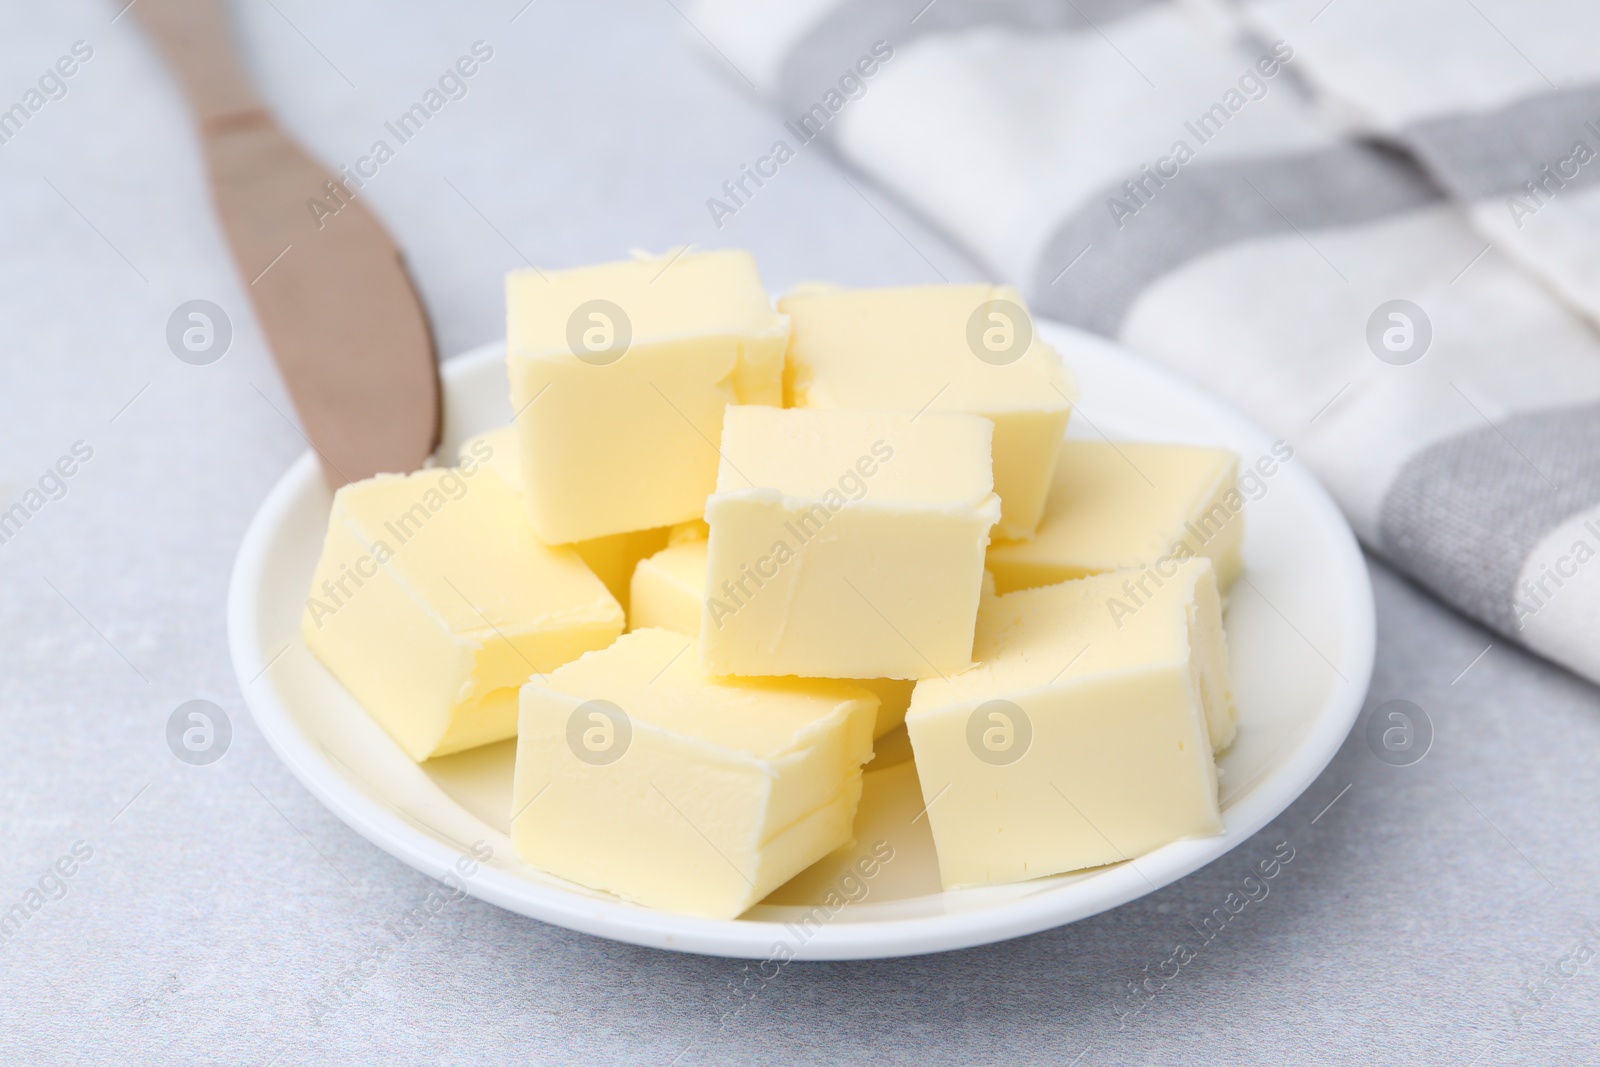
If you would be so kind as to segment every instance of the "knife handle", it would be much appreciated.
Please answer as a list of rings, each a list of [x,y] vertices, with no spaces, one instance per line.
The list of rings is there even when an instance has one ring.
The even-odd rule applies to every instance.
[[[381,472],[400,473],[419,469],[438,445],[441,424],[440,385],[435,350],[427,318],[397,246],[363,201],[287,136],[254,93],[233,49],[221,0],[136,0],[141,20],[176,73],[200,125],[213,198],[235,262],[308,437],[320,455],[331,488]]]
[[[169,65],[177,72],[192,108],[203,125],[226,124],[230,119],[252,117],[261,110],[261,103],[245,75],[232,43],[224,10],[218,0],[139,0],[135,7],[136,14],[157,42]]]

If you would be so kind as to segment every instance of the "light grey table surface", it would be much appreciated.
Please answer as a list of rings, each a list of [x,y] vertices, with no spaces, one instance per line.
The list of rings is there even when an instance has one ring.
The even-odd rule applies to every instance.
[[[453,904],[401,945],[384,929],[424,900],[432,882],[349,831],[288,774],[253,726],[227,661],[225,588],[237,541],[265,492],[304,446],[216,226],[188,118],[172,84],[118,0],[77,0],[0,9],[0,107],[10,106],[77,40],[94,55],[0,150],[0,493],[6,503],[81,440],[94,455],[0,554],[0,911],[51,891],[0,953],[0,1063],[977,1063],[1600,1063],[1600,925],[1600,699],[1593,687],[1501,644],[1470,626],[1376,565],[1380,650],[1370,704],[1402,697],[1426,708],[1438,735],[1426,760],[1401,769],[1378,762],[1358,731],[1311,789],[1259,836],[1204,870],[1138,902],[1062,929],[980,949],[906,960],[790,966],[747,1002],[744,963],[635,949],[537,923],[470,899]],[[364,191],[405,249],[446,354],[501,336],[501,274],[525,261],[561,267],[689,242],[752,248],[775,290],[812,277],[876,285],[978,276],[941,238],[819,152],[804,154],[719,232],[703,201],[775,136],[777,122],[696,48],[694,31],[668,2],[501,1],[458,5],[246,0],[232,6],[249,67],[285,123],[324,159],[350,163],[478,39],[495,49],[487,64]],[[1134,1016],[1126,983],[1150,976],[1280,841],[1295,851],[1266,898],[1245,908]],[[179,363],[164,343],[168,314],[190,298],[212,299],[231,314],[236,336],[225,359],[204,368]],[[220,703],[235,729],[226,758],[203,768],[177,762],[164,739],[168,714],[193,697]],[[354,969],[364,975],[349,1003],[318,1019],[314,1003]],[[93,854],[66,879],[45,877],[74,847]]]

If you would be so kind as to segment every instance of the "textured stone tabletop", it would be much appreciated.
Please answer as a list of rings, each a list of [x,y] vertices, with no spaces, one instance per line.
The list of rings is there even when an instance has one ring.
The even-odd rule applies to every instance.
[[[228,662],[223,610],[230,564],[245,525],[272,483],[305,448],[212,214],[196,142],[174,85],[116,1],[8,5],[0,15],[0,110],[21,99],[78,42],[79,63],[0,144],[0,494],[6,505],[43,481],[46,500],[0,551],[0,912],[19,904],[27,919],[0,933],[0,1063],[967,1063],[1124,1064],[1600,1062],[1600,899],[1600,696],[1592,686],[1495,642],[1375,564],[1380,646],[1370,702],[1407,698],[1425,709],[1437,734],[1430,754],[1409,768],[1380,763],[1357,730],[1322,777],[1266,831],[1209,867],[1145,899],[1071,926],[995,946],[907,960],[787,966],[772,982],[748,982],[744,963],[635,949],[537,923],[467,898],[414,920],[437,885],[364,841],[313,800],[270,752],[248,716]],[[687,243],[750,247],[774,290],[811,278],[880,285],[978,276],[950,245],[818,149],[804,152],[718,230],[704,201],[770,142],[779,123],[700,51],[696,33],[670,3],[502,2],[446,5],[251,0],[231,6],[252,74],[288,127],[325,161],[354,165],[475,41],[493,50],[460,94],[385,158],[363,192],[403,246],[446,355],[501,335],[501,274],[526,261],[559,267]],[[165,343],[168,315],[188,299],[213,300],[232,318],[228,354],[209,367],[180,363]],[[226,757],[206,767],[178,762],[165,739],[168,716],[191,698],[220,704],[233,728]],[[1202,925],[1262,859],[1291,855],[1266,893],[1205,939]]]

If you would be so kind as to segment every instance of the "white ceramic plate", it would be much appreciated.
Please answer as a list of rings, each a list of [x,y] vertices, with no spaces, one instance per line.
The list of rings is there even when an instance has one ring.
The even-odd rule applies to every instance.
[[[1236,584],[1226,619],[1239,719],[1238,740],[1220,761],[1225,835],[1174,843],[1129,863],[1000,887],[940,893],[925,818],[913,827],[891,797],[871,812],[879,827],[857,827],[858,837],[872,841],[882,825],[894,824],[896,857],[863,899],[803,927],[795,925],[829,888],[822,863],[737,920],[717,921],[657,912],[549,876],[519,862],[507,834],[513,741],[417,766],[311,655],[299,637],[299,622],[332,500],[310,452],[281,478],[254,518],[237,556],[229,597],[230,648],[239,683],[262,733],[298,779],[342,820],[377,845],[434,878],[465,869],[467,891],[500,907],[573,929],[647,946],[735,957],[834,959],[886,957],[949,950],[1015,937],[1077,920],[1142,896],[1216,859],[1262,827],[1306,789],[1338,749],[1358,715],[1369,682],[1374,650],[1374,611],[1368,574],[1354,537],[1330,499],[1298,460],[1281,465],[1246,506],[1246,580]],[[1232,448],[1247,466],[1270,453],[1273,441],[1223,405],[1108,343],[1070,330],[1040,324],[1080,378],[1082,401],[1072,419],[1072,436],[1202,443]],[[445,363],[444,457],[452,457],[461,440],[511,419],[501,345],[496,343]],[[493,857],[477,868],[466,862],[474,846]]]

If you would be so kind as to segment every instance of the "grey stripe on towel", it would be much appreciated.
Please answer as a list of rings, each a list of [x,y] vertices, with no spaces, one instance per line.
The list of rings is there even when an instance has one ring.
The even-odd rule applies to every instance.
[[[1546,193],[1557,196],[1563,188],[1591,187],[1600,182],[1600,87],[1586,86],[1531,97],[1490,112],[1456,114],[1415,123],[1402,134],[1444,186],[1465,200],[1513,195],[1530,181],[1542,183]],[[1572,158],[1575,145],[1581,140],[1594,157],[1584,164]]]
[[[1600,502],[1600,404],[1573,408],[1525,414],[1444,440],[1421,451],[1407,462],[1386,495],[1380,512],[1381,551],[1437,594],[1467,614],[1514,636],[1518,625],[1512,602],[1521,568],[1536,544],[1561,522]]]
[[[1109,187],[1087,201],[1048,239],[1035,270],[1030,299],[1042,315],[1113,337],[1135,299],[1159,278],[1204,254],[1251,239],[1370,222],[1439,201],[1443,193],[1407,157],[1369,142],[1350,142],[1299,155],[1188,164],[1162,183],[1138,173],[1127,177],[1145,181],[1142,204],[1121,187]],[[1119,216],[1115,201],[1137,208],[1136,214]]]
[[[791,48],[780,71],[778,91],[781,103],[801,114],[817,104],[878,40],[897,49],[922,36],[989,26],[1028,31],[1089,31],[1162,0],[933,0],[877,0],[870,2],[843,0],[835,5]]]

